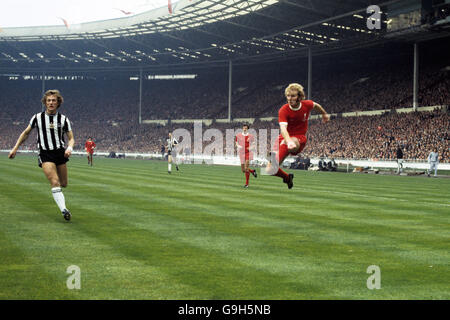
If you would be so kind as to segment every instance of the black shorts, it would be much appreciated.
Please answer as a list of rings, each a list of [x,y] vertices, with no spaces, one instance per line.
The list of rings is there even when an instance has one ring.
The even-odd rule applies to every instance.
[[[65,149],[56,149],[58,150],[53,150],[49,151],[45,150],[41,150],[38,157],[38,163],[39,167],[42,167],[42,163],[47,162],[51,162],[55,163],[56,166],[64,164],[69,160],[68,158],[64,157]]]

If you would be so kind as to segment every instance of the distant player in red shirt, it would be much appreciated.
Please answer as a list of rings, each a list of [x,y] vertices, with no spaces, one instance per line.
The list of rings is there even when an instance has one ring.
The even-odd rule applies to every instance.
[[[306,145],[307,139],[306,135],[308,127],[308,119],[312,110],[316,110],[322,114],[322,118],[325,123],[330,119],[328,113],[317,103],[311,100],[305,100],[305,96],[303,88],[299,83],[291,83],[285,90],[285,95],[287,99],[287,103],[280,108],[279,115],[280,134],[275,149],[271,154],[271,159],[266,169],[266,173],[277,176],[283,179],[283,182],[287,184],[290,190],[293,186],[293,174],[288,174],[279,167],[279,166],[289,154],[296,155],[302,151]]]
[[[242,133],[237,133],[235,140],[236,147],[237,147],[241,165],[241,169],[245,176],[245,183],[244,188],[248,188],[250,173],[256,178],[257,174],[255,170],[249,168],[249,164],[250,160],[253,160],[253,153],[255,140],[254,136],[248,133],[249,126],[248,124],[244,124],[242,129]]]
[[[94,150],[96,146],[95,142],[92,139],[92,137],[89,137],[85,144],[85,149],[87,153],[88,163],[89,164],[92,166],[93,164],[93,156]]]

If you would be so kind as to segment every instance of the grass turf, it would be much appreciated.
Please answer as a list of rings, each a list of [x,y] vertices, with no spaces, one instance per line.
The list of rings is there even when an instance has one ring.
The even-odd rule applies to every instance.
[[[449,299],[450,263],[449,245],[450,179],[295,171],[294,187],[291,191],[276,177],[260,176],[256,179],[250,177],[250,189],[243,189],[244,177],[239,167],[196,165],[180,165],[180,172],[167,173],[167,163],[159,161],[94,158],[94,167],[89,167],[85,158],[73,157],[69,163],[69,187],[64,190],[67,205],[73,215],[71,223],[64,220],[52,198],[50,187],[37,163],[36,157],[20,154],[12,161],[3,154],[0,158],[0,299],[303,299]],[[66,285],[67,267],[77,264],[81,271],[81,290],[69,290]],[[378,265],[381,271],[381,289],[369,290],[366,285],[369,275],[366,271],[370,265]]]

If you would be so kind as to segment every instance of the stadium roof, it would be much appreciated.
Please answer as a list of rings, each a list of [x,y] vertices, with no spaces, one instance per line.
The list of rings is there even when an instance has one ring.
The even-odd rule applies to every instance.
[[[231,60],[240,63],[263,62],[302,56],[307,54],[309,48],[318,53],[351,48],[386,40],[385,33],[388,22],[385,12],[381,18],[381,30],[368,30],[367,19],[370,15],[366,10],[369,5],[377,4],[383,9],[384,5],[398,2],[403,0],[381,1],[363,0],[195,0],[181,0],[173,4],[171,14],[166,6],[128,17],[73,25],[0,29],[0,70],[55,70],[146,69],[173,66],[184,66],[204,64],[222,65]]]
[[[83,23],[127,17],[129,17],[155,9],[164,7],[168,10],[168,0],[94,0],[38,0],[2,0],[0,3],[0,28],[51,26],[62,26],[66,25],[69,27]],[[170,0],[170,5],[173,7],[179,0]]]

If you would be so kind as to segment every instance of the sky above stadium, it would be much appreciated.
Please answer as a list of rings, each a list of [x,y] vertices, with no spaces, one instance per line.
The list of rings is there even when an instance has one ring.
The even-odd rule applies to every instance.
[[[0,0],[0,28],[57,25],[73,24],[110,19],[120,18],[130,16],[160,7],[168,7],[168,0]],[[180,0],[170,0],[173,5]]]

